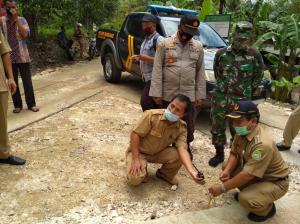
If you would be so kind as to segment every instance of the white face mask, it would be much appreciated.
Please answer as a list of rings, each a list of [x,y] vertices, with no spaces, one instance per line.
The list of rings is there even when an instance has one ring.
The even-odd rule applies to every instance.
[[[164,114],[168,121],[169,120],[171,122],[175,122],[179,120],[179,117],[171,112],[168,108],[166,110],[165,108]]]

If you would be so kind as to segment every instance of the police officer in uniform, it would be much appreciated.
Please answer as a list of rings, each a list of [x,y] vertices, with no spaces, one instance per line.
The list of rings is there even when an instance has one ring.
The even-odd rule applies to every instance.
[[[155,109],[145,111],[142,117],[131,133],[131,143],[129,148],[126,153],[127,173],[127,180],[129,185],[139,185],[144,181],[147,175],[147,162],[163,164],[161,168],[156,171],[156,176],[173,185],[177,185],[178,183],[175,177],[183,163],[184,165],[196,183],[204,184],[205,182],[203,178],[197,176],[198,172],[192,164],[191,160],[187,151],[186,137],[187,131],[185,122],[180,119],[190,111],[192,106],[189,98],[183,95],[177,95],[170,103],[167,109]],[[175,146],[171,147],[171,146],[175,141]]]
[[[25,164],[26,161],[22,159],[15,156],[11,155],[8,139],[7,126],[7,119],[8,101],[9,89],[13,95],[16,90],[16,84],[13,77],[12,67],[10,58],[10,54],[11,50],[8,44],[1,31],[0,32],[0,52],[1,56],[0,65],[0,164],[21,165]],[[7,77],[4,75],[7,74]]]
[[[157,17],[151,14],[145,14],[141,20],[142,24],[142,28],[145,38],[141,46],[140,53],[141,54],[132,56],[132,59],[140,62],[140,67],[143,79],[145,83],[145,86],[142,93],[140,101],[141,106],[143,111],[151,109],[158,109],[159,107],[149,95],[150,88],[151,84],[152,73],[155,53],[156,51],[156,44],[163,39],[160,35],[156,30],[156,25],[158,21]]]
[[[197,17],[190,14],[182,16],[178,30],[178,32],[173,36],[165,39],[158,44],[154,60],[153,75],[151,83],[150,94],[154,99],[156,103],[166,107],[172,98],[177,94],[183,94],[189,97],[194,106],[191,112],[186,115],[183,119],[187,124],[188,131],[187,136],[188,150],[192,159],[192,154],[189,146],[194,138],[193,134],[197,113],[197,109],[200,107],[202,100],[206,98],[206,88],[204,62],[204,53],[203,48],[200,42],[191,38],[195,35],[199,35],[199,28],[200,23]]]
[[[225,114],[229,113],[232,108],[240,98],[244,98],[251,100],[252,95],[260,84],[263,74],[264,63],[261,55],[259,51],[251,47],[250,48],[253,37],[253,27],[251,23],[247,22],[239,22],[236,26],[233,36],[233,42],[231,46],[220,50],[216,53],[214,63],[214,71],[216,79],[216,86],[214,95],[212,98],[212,106],[211,110],[212,126],[211,132],[212,136],[212,144],[214,145],[216,152],[215,156],[209,160],[209,165],[215,167],[224,161],[224,147],[226,143],[226,126]],[[233,139],[235,133],[230,124],[230,131]]]
[[[227,115],[232,121],[233,126],[236,132],[233,142],[229,158],[220,175],[221,184],[214,185],[208,189],[213,196],[217,196],[229,190],[236,188],[240,188],[240,193],[236,194],[235,198],[245,209],[249,211],[248,218],[253,221],[262,222],[275,215],[276,209],[274,202],[286,194],[288,190],[289,184],[288,176],[290,172],[288,166],[283,159],[271,137],[258,123],[260,115],[257,106],[251,101],[238,101],[231,113]]]

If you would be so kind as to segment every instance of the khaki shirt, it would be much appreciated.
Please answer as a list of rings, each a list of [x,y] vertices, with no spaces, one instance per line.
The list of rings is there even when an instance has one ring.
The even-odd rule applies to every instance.
[[[173,143],[175,143],[177,147],[187,147],[186,139],[187,137],[187,130],[185,121],[180,120],[176,122],[170,122],[165,118],[163,109],[155,109],[153,110],[149,110],[145,111],[142,117],[137,124],[133,130],[136,134],[140,136],[140,152],[149,155],[154,155],[162,151]]]
[[[243,171],[247,172],[249,174],[267,181],[275,181],[281,178],[286,177],[290,173],[288,165],[286,164],[277,148],[274,143],[272,139],[267,132],[258,125],[253,132],[246,136],[242,136],[236,135],[233,142],[232,146],[231,153],[235,154],[243,167]]]
[[[0,92],[4,92],[8,91],[7,80],[6,75],[5,77],[5,72],[3,62],[1,57],[0,64]],[[10,52],[11,50],[6,39],[5,39],[3,34],[1,30],[0,33],[0,53],[2,57],[5,54]]]
[[[162,97],[166,101],[170,101],[176,94],[183,94],[189,97],[192,102],[194,102],[195,98],[206,99],[206,93],[205,69],[204,60],[204,53],[203,48],[200,42],[193,39],[184,45],[182,45],[178,39],[177,34],[172,37],[166,38],[161,42],[158,43],[154,61],[150,91],[149,95],[155,97]]]

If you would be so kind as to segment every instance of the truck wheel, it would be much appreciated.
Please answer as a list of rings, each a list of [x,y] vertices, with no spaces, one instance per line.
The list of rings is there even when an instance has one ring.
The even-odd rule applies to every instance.
[[[114,57],[112,53],[109,53],[105,54],[103,65],[104,76],[106,80],[107,81],[113,83],[119,82],[121,78],[121,72],[117,67],[115,63]]]

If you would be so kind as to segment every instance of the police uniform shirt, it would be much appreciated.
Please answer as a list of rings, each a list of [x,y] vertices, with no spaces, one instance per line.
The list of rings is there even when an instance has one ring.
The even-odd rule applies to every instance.
[[[1,61],[0,59],[0,92],[4,92],[8,91],[8,88],[6,80],[5,72],[2,59]],[[6,39],[5,39],[3,34],[1,30],[0,33],[0,53],[2,57],[5,54],[10,52],[11,50]]]
[[[173,143],[175,143],[177,147],[187,147],[186,139],[187,135],[186,123],[184,121],[180,120],[176,122],[169,122],[164,115],[164,109],[155,109],[153,110],[149,110],[145,111],[142,117],[137,124],[133,130],[140,138],[140,152],[149,155],[154,155],[168,147]]]
[[[192,102],[195,101],[195,98],[206,99],[206,93],[205,69],[204,58],[204,51],[200,42],[192,39],[183,46],[176,35],[173,36],[165,39],[162,42],[158,43],[154,61],[153,71],[152,76],[151,87],[149,95],[155,97],[162,97],[166,101],[170,101],[176,94],[183,94],[189,97]]]
[[[243,165],[243,170],[249,174],[267,181],[275,181],[288,176],[290,171],[288,166],[283,159],[280,153],[274,143],[272,139],[266,131],[265,131],[258,125],[254,131],[246,136],[242,136],[236,135],[233,142],[231,152],[236,155],[239,161]]]

